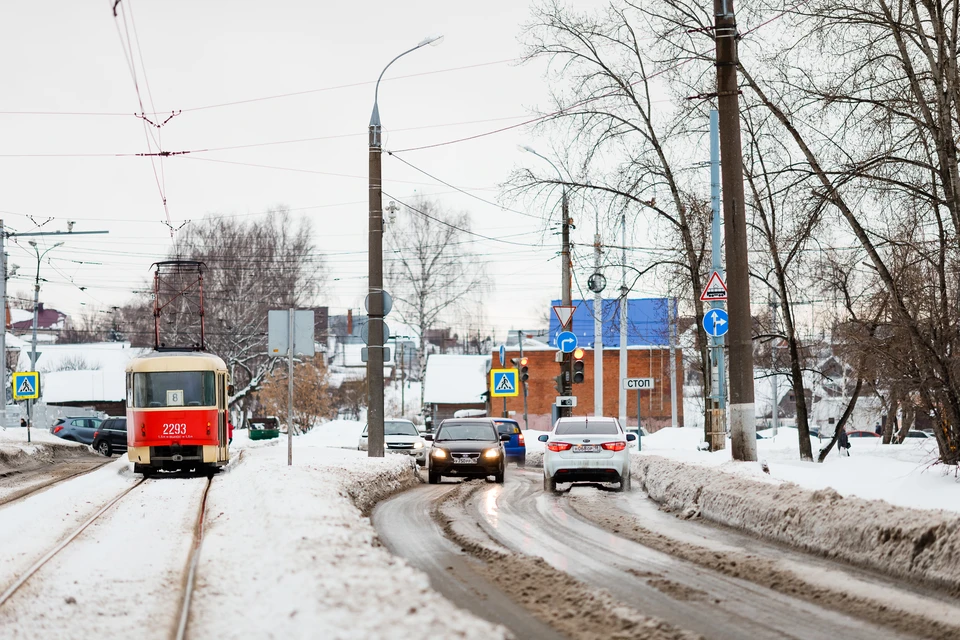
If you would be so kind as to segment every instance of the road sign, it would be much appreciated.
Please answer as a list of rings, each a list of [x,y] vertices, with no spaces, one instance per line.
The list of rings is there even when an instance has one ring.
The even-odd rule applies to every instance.
[[[559,321],[561,329],[566,329],[571,319],[575,309],[575,306],[563,305],[557,305],[552,307],[554,312]]]
[[[386,291],[381,291],[383,306],[382,315],[387,316],[392,310],[393,301],[391,295]],[[370,308],[371,296],[376,294],[366,294],[364,305],[365,309],[369,314]]]
[[[500,363],[502,366],[506,364],[505,357],[506,352],[505,350],[505,346],[501,345],[499,349],[499,357]]]
[[[721,276],[717,271],[713,271],[700,297],[700,301],[723,301],[727,300],[727,288]]]
[[[722,309],[711,309],[704,314],[703,323],[703,327],[707,334],[713,337],[719,337],[725,335],[729,328],[728,313]]]
[[[268,310],[268,354],[272,356],[281,356],[286,355],[289,348],[289,310]],[[294,310],[294,325],[293,348],[295,354],[310,356],[315,355],[315,322],[313,310]]]
[[[556,399],[556,406],[561,407],[577,407],[577,396],[557,396]]]
[[[368,322],[362,325],[360,331],[361,337],[365,344],[369,345],[369,328],[370,324],[368,319]],[[391,337],[389,328],[386,322],[381,320],[383,328],[383,344],[385,345],[390,338]]]
[[[491,369],[490,374],[490,397],[513,397],[519,395],[518,370],[513,367],[508,369]]]
[[[654,389],[654,378],[624,378],[622,381],[622,388],[626,390],[650,390]]]
[[[575,334],[569,331],[565,331],[557,334],[556,343],[557,347],[564,353],[571,353],[578,347],[578,340]]]
[[[13,400],[39,399],[40,395],[40,376],[39,372],[14,372],[12,375],[12,382]]]

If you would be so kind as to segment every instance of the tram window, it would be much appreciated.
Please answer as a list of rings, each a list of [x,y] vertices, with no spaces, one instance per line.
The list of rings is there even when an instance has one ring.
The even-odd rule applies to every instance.
[[[216,389],[214,372],[187,372],[169,372],[135,373],[134,378],[134,407],[196,406],[216,406]]]

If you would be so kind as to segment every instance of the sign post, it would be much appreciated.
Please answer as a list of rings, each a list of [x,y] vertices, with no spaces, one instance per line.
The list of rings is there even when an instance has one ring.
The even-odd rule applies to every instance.
[[[638,430],[637,435],[638,451],[642,449],[642,423],[641,400],[641,391],[645,389],[653,391],[655,384],[655,378],[622,378],[622,388],[625,390],[635,389],[637,393],[637,408]]]
[[[16,372],[12,374],[12,395],[14,400],[26,400],[32,404],[36,400],[40,397],[40,376],[39,372],[33,371],[28,372]],[[27,422],[27,443],[31,442],[31,433],[32,411]]]
[[[268,310],[268,353],[275,356],[285,352],[288,360],[288,412],[287,421],[288,443],[288,465],[292,465],[293,408],[294,388],[294,354],[296,353],[311,357],[315,355],[314,310],[298,310],[291,308],[287,310]]]

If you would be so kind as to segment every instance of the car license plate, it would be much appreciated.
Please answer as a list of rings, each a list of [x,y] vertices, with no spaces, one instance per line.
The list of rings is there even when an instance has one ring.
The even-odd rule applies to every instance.
[[[572,449],[573,452],[578,453],[595,453],[600,451],[601,447],[598,445],[575,445]]]
[[[456,464],[471,464],[475,461],[471,458],[453,458],[453,462]]]

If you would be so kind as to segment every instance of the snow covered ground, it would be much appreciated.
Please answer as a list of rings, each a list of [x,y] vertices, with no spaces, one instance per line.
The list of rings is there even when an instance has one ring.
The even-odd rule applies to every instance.
[[[937,464],[937,447],[934,439],[909,439],[905,444],[882,446],[880,438],[851,438],[851,457],[840,456],[835,447],[823,464],[799,461],[798,431],[792,428],[781,428],[776,438],[757,440],[758,459],[767,463],[770,474],[763,473],[760,463],[736,463],[732,461],[729,445],[724,450],[711,453],[697,450],[698,445],[703,439],[702,428],[663,429],[642,439],[640,455],[656,455],[704,466],[715,467],[724,472],[752,477],[764,481],[787,481],[812,490],[832,488],[842,495],[884,500],[895,505],[915,508],[960,511],[960,481],[955,475],[956,469]],[[811,437],[814,458],[825,443]],[[770,435],[770,431],[761,431],[761,435]]]
[[[372,525],[355,505],[370,509],[377,499],[419,481],[406,457],[394,456],[374,460],[357,451],[340,448],[355,445],[363,423],[336,420],[294,439],[293,466],[287,466],[287,438],[244,445],[243,438],[234,442],[244,452],[241,462],[215,482],[208,501],[208,530],[201,557],[189,629],[193,637],[246,638],[383,638],[416,637],[424,633],[443,638],[503,638],[505,631],[455,608],[430,588],[427,577],[377,545]]]

